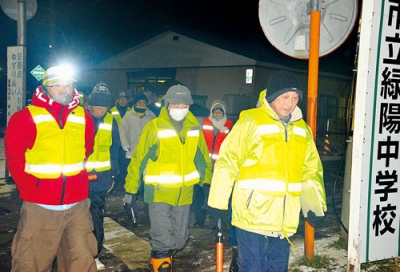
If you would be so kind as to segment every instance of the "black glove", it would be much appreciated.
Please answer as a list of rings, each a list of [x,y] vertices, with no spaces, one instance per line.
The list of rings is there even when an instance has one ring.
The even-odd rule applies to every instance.
[[[316,216],[316,215],[313,211],[309,210],[307,214],[307,218],[306,219],[312,227],[318,226],[320,224],[324,221],[325,216]]]
[[[136,202],[136,194],[125,193],[123,200],[123,205],[126,213],[129,219],[130,219],[134,222],[132,223],[136,223],[136,207],[137,209]]]
[[[208,184],[204,184],[202,188],[203,188],[204,200],[204,201],[201,207],[202,210],[207,210],[208,208],[208,200],[210,185]]]

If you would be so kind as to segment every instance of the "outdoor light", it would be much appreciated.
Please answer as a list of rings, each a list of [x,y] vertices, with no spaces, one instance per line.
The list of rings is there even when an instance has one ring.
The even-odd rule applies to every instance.
[[[250,84],[252,83],[253,75],[253,69],[246,69],[246,84]]]

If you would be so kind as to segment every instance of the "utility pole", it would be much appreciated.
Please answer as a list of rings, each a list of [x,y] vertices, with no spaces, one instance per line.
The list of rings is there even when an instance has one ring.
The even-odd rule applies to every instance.
[[[27,13],[31,19],[36,12],[37,5],[35,0],[5,0],[1,2],[1,8],[10,18],[17,21],[17,45],[8,47],[7,50],[7,123],[12,115],[17,111],[25,107],[26,101],[26,27]],[[9,179],[9,173],[7,169],[7,162],[6,160],[5,177]],[[29,2],[28,9],[27,6],[27,2]]]
[[[319,1],[317,0],[310,1],[311,6],[310,17],[310,38],[308,77],[308,92],[307,115],[307,122],[311,129],[314,137],[314,142],[316,139],[317,102],[318,94],[318,81],[319,59],[320,35],[320,28],[321,12],[319,9]],[[310,225],[308,221],[305,221],[305,238],[304,242],[305,248],[305,254],[306,258],[310,260],[314,258],[314,227]]]

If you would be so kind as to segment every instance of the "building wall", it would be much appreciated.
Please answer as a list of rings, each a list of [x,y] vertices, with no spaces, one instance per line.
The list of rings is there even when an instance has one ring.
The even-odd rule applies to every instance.
[[[225,94],[251,96],[252,100],[255,93],[254,88],[254,80],[252,84],[245,84],[245,75],[247,67],[212,67],[210,68],[182,68],[178,69],[176,79],[189,87],[195,95],[203,95],[207,96],[207,101],[206,106],[210,107],[213,101],[218,99],[222,100]],[[248,107],[251,107],[250,103]]]
[[[210,107],[213,101],[217,99],[224,99],[232,114],[238,114],[237,109],[242,109],[254,107],[259,96],[259,92],[266,87],[269,76],[277,70],[258,66],[253,67],[249,66],[241,67],[177,68],[176,80],[189,87],[194,95],[207,97],[205,106]],[[339,78],[328,75],[319,75],[318,83],[318,96],[317,133],[325,133],[329,118],[329,132],[336,132],[341,133],[346,130],[346,111],[347,101],[351,88],[351,81],[347,78]],[[99,81],[105,81],[109,86],[115,98],[119,91],[124,91],[128,88],[126,72],[129,70],[94,70],[83,73],[86,79],[85,84],[92,87]],[[303,88],[303,99],[299,104],[305,119],[307,118],[307,96],[308,74],[303,71],[293,71]],[[250,84],[246,84],[246,69],[253,68],[253,82]]]

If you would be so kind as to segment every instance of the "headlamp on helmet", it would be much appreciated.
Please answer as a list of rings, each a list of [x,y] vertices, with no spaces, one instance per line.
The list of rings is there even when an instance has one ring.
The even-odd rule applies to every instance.
[[[50,68],[46,71],[45,72],[42,77],[42,86],[46,86],[47,83],[60,81],[71,82],[71,83],[76,82],[76,80],[73,76],[74,72],[72,68],[69,66],[55,66]]]

